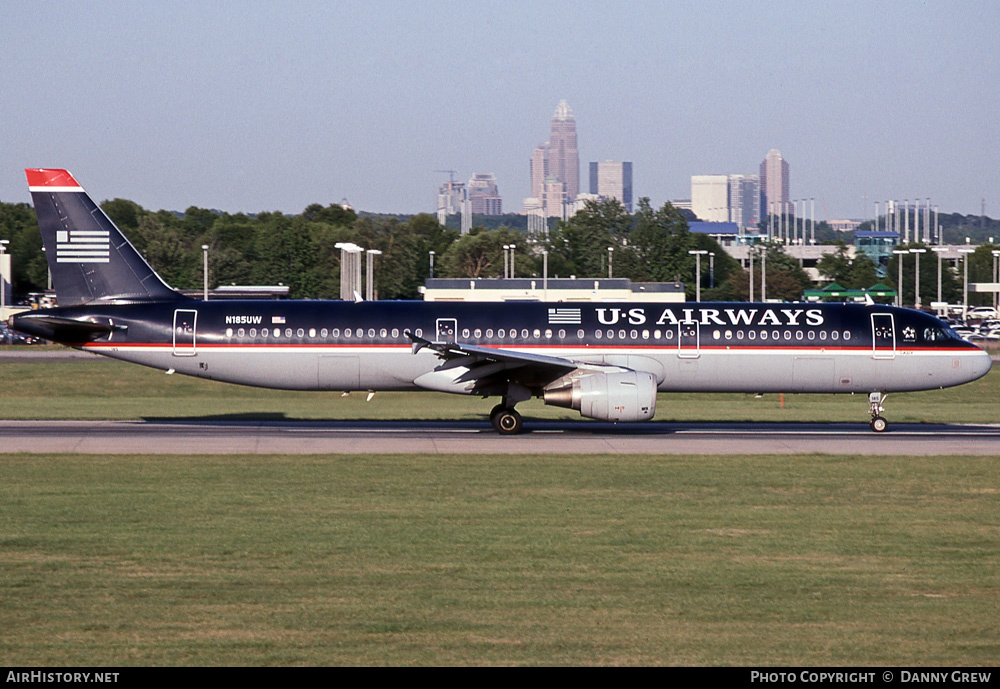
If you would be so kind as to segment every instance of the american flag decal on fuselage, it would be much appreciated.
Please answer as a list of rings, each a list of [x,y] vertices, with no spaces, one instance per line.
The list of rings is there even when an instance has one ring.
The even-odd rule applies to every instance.
[[[582,324],[581,313],[581,309],[577,308],[548,308],[548,324]]]
[[[72,230],[57,230],[56,263],[109,263],[110,243],[109,232],[104,230]]]

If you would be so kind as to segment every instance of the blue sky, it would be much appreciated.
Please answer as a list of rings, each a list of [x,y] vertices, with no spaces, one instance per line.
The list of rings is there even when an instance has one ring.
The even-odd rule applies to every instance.
[[[1000,217],[1000,3],[984,0],[925,2],[683,2],[435,2],[104,2],[31,2],[0,0],[0,124],[0,201],[27,201],[24,167],[67,167],[97,199],[123,197],[149,208],[215,207],[231,212],[273,210],[298,213],[308,204],[348,201],[361,210],[408,213],[433,210],[442,169],[455,169],[461,181],[478,172],[495,172],[507,211],[519,211],[529,191],[528,164],[532,149],[548,138],[549,121],[560,99],[567,99],[577,119],[582,180],[590,160],[632,160],[636,196],[649,196],[655,205],[689,196],[691,174],[754,173],[770,148],[779,148],[790,165],[792,198],[816,198],[818,219],[871,216],[873,200],[929,198],[944,212],[978,213],[984,197],[988,216]]]

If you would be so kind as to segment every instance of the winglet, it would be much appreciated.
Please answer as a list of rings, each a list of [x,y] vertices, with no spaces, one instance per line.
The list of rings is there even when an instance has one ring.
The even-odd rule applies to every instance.
[[[25,170],[29,191],[84,191],[80,185],[67,170],[59,169],[30,168]]]

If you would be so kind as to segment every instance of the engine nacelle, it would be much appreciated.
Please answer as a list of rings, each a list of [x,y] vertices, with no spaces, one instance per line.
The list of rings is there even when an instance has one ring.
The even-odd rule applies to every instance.
[[[593,373],[576,378],[566,384],[544,391],[543,397],[546,404],[578,410],[583,416],[599,420],[632,422],[649,420],[655,415],[656,381],[652,373],[637,371],[624,371],[609,373]]]

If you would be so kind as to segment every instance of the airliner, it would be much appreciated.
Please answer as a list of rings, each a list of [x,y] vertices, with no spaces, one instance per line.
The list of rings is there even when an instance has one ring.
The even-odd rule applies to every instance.
[[[188,298],[166,284],[68,171],[58,169],[25,170],[60,306],[14,315],[9,322],[12,329],[86,351],[179,374],[244,385],[283,389],[347,391],[436,391],[499,398],[489,417],[498,434],[518,434],[524,429],[516,404],[538,396],[547,404],[576,410],[584,417],[611,422],[638,422],[653,418],[659,392],[828,393],[867,393],[871,430],[882,433],[887,427],[883,404],[888,393],[946,388],[984,377],[992,365],[988,353],[963,340],[942,321],[920,311],[873,304],[751,303],[662,303],[534,302],[474,303],[394,301],[234,300],[205,301]]]

